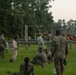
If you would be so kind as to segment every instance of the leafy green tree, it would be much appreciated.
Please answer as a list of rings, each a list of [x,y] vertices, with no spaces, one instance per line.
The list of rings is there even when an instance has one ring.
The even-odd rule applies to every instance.
[[[33,31],[32,32],[35,32],[35,29],[34,29],[31,27],[37,25],[39,26],[43,25],[44,29],[48,30],[49,27],[50,29],[50,27],[53,22],[53,17],[51,12],[49,13],[48,11],[50,7],[49,2],[52,0],[10,0],[4,1],[6,0],[0,0],[0,10],[1,8],[0,15],[0,29],[4,29],[5,30],[7,35],[9,36],[7,37],[12,37],[16,34],[13,33],[17,33],[21,36],[23,33],[22,34],[22,29],[24,30],[25,25],[27,25],[32,28],[30,28],[28,29]],[[30,32],[32,31],[29,31],[29,35],[33,36],[33,33]]]
[[[55,34],[56,29],[57,30],[63,31],[62,30],[62,20],[60,19],[59,18],[58,22],[54,22],[53,26],[52,24],[52,29]]]

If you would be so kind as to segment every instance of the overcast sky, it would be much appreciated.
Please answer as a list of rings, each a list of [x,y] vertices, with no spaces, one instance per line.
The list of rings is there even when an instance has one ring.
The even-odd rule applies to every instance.
[[[56,0],[52,2],[51,1],[52,8],[49,10],[52,11],[52,15],[53,15],[55,21],[58,21],[58,19],[65,19],[67,21],[70,19],[76,20],[76,0]]]

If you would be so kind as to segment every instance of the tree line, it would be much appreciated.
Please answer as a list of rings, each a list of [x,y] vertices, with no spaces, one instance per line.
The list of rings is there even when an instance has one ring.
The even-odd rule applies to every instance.
[[[58,28],[62,33],[63,34],[65,34],[76,35],[76,20],[71,19],[68,21],[67,21],[64,19],[59,19],[58,22],[54,22],[52,28],[52,29],[55,34],[55,32]]]
[[[0,0],[0,31],[2,30],[6,31],[5,32],[9,39],[10,38],[11,38],[17,34],[19,34],[20,37],[23,37],[24,35],[24,29],[25,25],[28,25],[29,29],[28,33],[30,34],[28,35],[33,37],[33,33],[36,32],[38,32],[38,30],[32,27],[36,25],[37,26],[43,26],[43,30],[41,30],[45,32],[46,30],[49,31],[51,26],[54,22],[51,10],[49,13],[48,11],[50,7],[51,9],[51,5],[49,3],[53,0]]]

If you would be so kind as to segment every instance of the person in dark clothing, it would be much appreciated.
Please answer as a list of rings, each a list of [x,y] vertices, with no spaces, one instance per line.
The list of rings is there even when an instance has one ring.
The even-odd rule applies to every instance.
[[[2,30],[0,37],[0,51],[2,58],[3,61],[4,59],[4,54],[6,46],[6,40],[5,42],[4,32]]]
[[[52,55],[54,58],[54,63],[56,71],[56,74],[59,75],[64,75],[64,60],[66,56],[65,53],[66,42],[66,38],[63,36],[61,34],[60,30],[58,30],[57,29],[56,34],[53,39],[52,43],[53,49],[52,47],[53,51],[52,49]]]
[[[67,65],[67,61],[68,51],[68,42],[66,40],[65,50],[65,54],[64,63],[65,67]]]
[[[30,64],[30,61],[28,57],[27,56],[24,60],[24,64],[23,62],[20,66],[20,75],[32,75],[30,74],[35,75],[34,66],[31,62]]]

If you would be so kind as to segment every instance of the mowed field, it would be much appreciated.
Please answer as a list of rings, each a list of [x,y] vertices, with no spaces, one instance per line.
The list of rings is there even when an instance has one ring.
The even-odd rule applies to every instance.
[[[22,63],[24,59],[24,58],[28,56],[30,58],[30,62],[32,60],[35,55],[37,51],[37,45],[33,44],[31,44],[28,48],[27,50],[25,47],[25,45],[23,45],[19,44],[18,47],[18,56],[16,62],[10,63],[12,62],[9,62],[10,59],[12,55],[11,46],[9,46],[9,50],[8,55],[6,52],[5,54],[5,59],[3,62],[0,55],[0,75],[10,75],[6,73],[8,72],[7,71],[15,72],[19,72],[21,62]],[[76,75],[76,62],[74,62],[74,60],[76,57],[76,44],[74,44],[71,50],[69,47],[69,52],[67,60],[67,66],[65,66],[65,74],[63,75]],[[35,69],[36,75],[55,75],[57,74],[53,74],[54,65],[55,64],[51,63],[44,66],[46,67],[43,68],[39,65],[34,65]],[[47,46],[46,47],[47,49]]]

